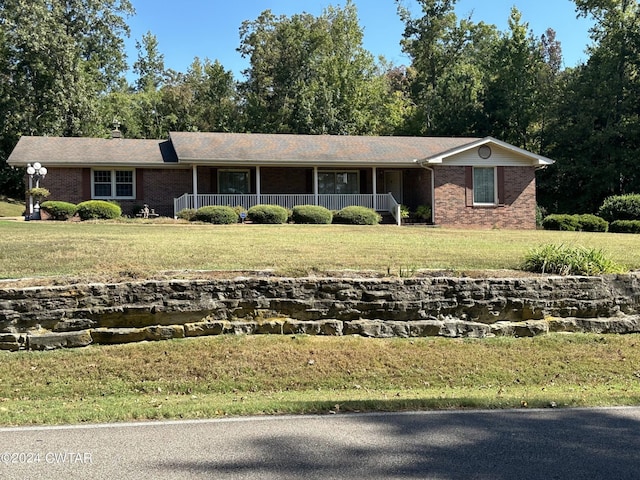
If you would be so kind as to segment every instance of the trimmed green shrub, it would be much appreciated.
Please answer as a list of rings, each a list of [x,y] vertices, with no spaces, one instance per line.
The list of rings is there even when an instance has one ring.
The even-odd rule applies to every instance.
[[[606,232],[608,229],[608,222],[600,217],[590,214],[573,215],[563,214],[554,214],[546,217],[542,220],[542,225],[545,230],[578,231],[601,232]]]
[[[627,194],[629,195],[612,196],[605,199],[598,213],[601,217],[610,222],[618,220],[640,220],[640,194]]]
[[[563,245],[547,244],[533,249],[528,252],[521,267],[523,270],[532,272],[562,275],[597,275],[609,273],[623,273],[624,268],[610,260],[601,249],[589,249],[581,246],[571,247]]]
[[[45,212],[50,216],[52,220],[63,221],[67,220],[75,215],[77,209],[76,205],[68,202],[58,201],[47,201],[40,204],[41,209]]]
[[[377,225],[381,220],[381,216],[375,211],[369,208],[358,206],[349,206],[335,213],[333,219],[333,223],[342,224],[365,225]]]
[[[122,213],[120,206],[111,202],[99,200],[90,200],[78,204],[77,209],[77,213],[82,220],[99,219],[114,219],[120,217]]]
[[[287,222],[289,216],[289,212],[286,208],[276,205],[265,205],[256,205],[248,209],[248,218],[255,223],[266,224],[283,224]]]
[[[577,218],[573,215],[563,214],[553,214],[543,218],[542,225],[545,230],[577,231],[579,227],[579,223]]]
[[[581,215],[576,215],[578,222],[579,227],[577,228],[581,231],[590,232],[606,232],[609,226],[608,222],[602,218],[598,216],[590,214],[583,214]]]
[[[191,221],[195,220],[196,210],[194,209],[183,209],[176,214],[177,218],[189,221]]]
[[[333,216],[332,212],[328,209],[324,207],[316,205],[302,205],[298,206],[295,206],[292,211],[292,219],[295,223],[304,224],[331,224]]]
[[[616,220],[611,223],[609,227],[609,231],[615,233],[625,233],[640,234],[640,220]]]
[[[233,224],[238,222],[238,215],[232,207],[226,206],[206,206],[198,209],[195,213],[194,220],[216,224]]]

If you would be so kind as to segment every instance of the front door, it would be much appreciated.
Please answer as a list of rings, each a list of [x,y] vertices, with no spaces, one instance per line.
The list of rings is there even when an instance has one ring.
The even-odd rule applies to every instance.
[[[402,171],[396,170],[385,170],[384,175],[385,193],[391,193],[396,201],[401,204],[403,200],[402,189]]]

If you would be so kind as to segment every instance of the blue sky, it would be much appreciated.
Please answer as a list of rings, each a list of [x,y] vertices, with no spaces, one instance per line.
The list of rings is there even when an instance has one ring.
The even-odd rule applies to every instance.
[[[134,44],[149,30],[158,38],[160,51],[165,55],[165,67],[185,73],[195,57],[218,59],[227,70],[232,70],[238,80],[242,78],[240,72],[248,65],[236,50],[239,45],[239,27],[244,20],[255,20],[263,10],[269,9],[276,15],[291,15],[304,12],[319,15],[328,5],[343,6],[346,0],[131,0],[137,14],[128,20],[131,29],[131,37],[126,44],[129,64],[133,63],[137,56]],[[537,37],[543,34],[547,28],[554,28],[562,45],[565,66],[571,67],[586,59],[585,50],[590,41],[588,31],[592,23],[585,19],[576,19],[574,2],[569,0],[458,0],[456,11],[459,17],[471,13],[474,21],[495,24],[501,30],[506,30],[511,7],[516,6]],[[375,56],[382,55],[395,65],[410,64],[409,60],[401,51],[399,44],[403,30],[403,25],[396,12],[396,3],[392,0],[355,0],[361,25],[364,29],[364,47]],[[419,8],[410,0],[404,0],[416,15],[420,14]]]

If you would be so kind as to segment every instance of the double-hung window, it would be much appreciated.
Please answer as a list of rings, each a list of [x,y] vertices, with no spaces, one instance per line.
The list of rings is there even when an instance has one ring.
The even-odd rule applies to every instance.
[[[318,193],[323,194],[359,194],[359,171],[322,171],[318,173]]]
[[[492,167],[473,167],[473,203],[477,205],[493,205],[497,204],[497,189],[496,168]]]
[[[92,188],[93,198],[104,199],[131,199],[135,198],[135,174],[134,170],[117,170],[93,170],[92,175]]]
[[[243,170],[234,169],[232,170],[220,170],[218,173],[218,193],[223,194],[246,194],[250,193],[250,174],[249,170]]]

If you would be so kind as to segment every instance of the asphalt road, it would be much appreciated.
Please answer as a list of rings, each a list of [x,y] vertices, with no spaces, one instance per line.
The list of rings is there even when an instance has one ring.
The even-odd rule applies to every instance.
[[[640,408],[613,408],[442,412],[314,416],[257,417],[203,421],[159,422],[40,428],[0,428],[0,478],[4,480],[25,479],[368,479],[640,479]]]

